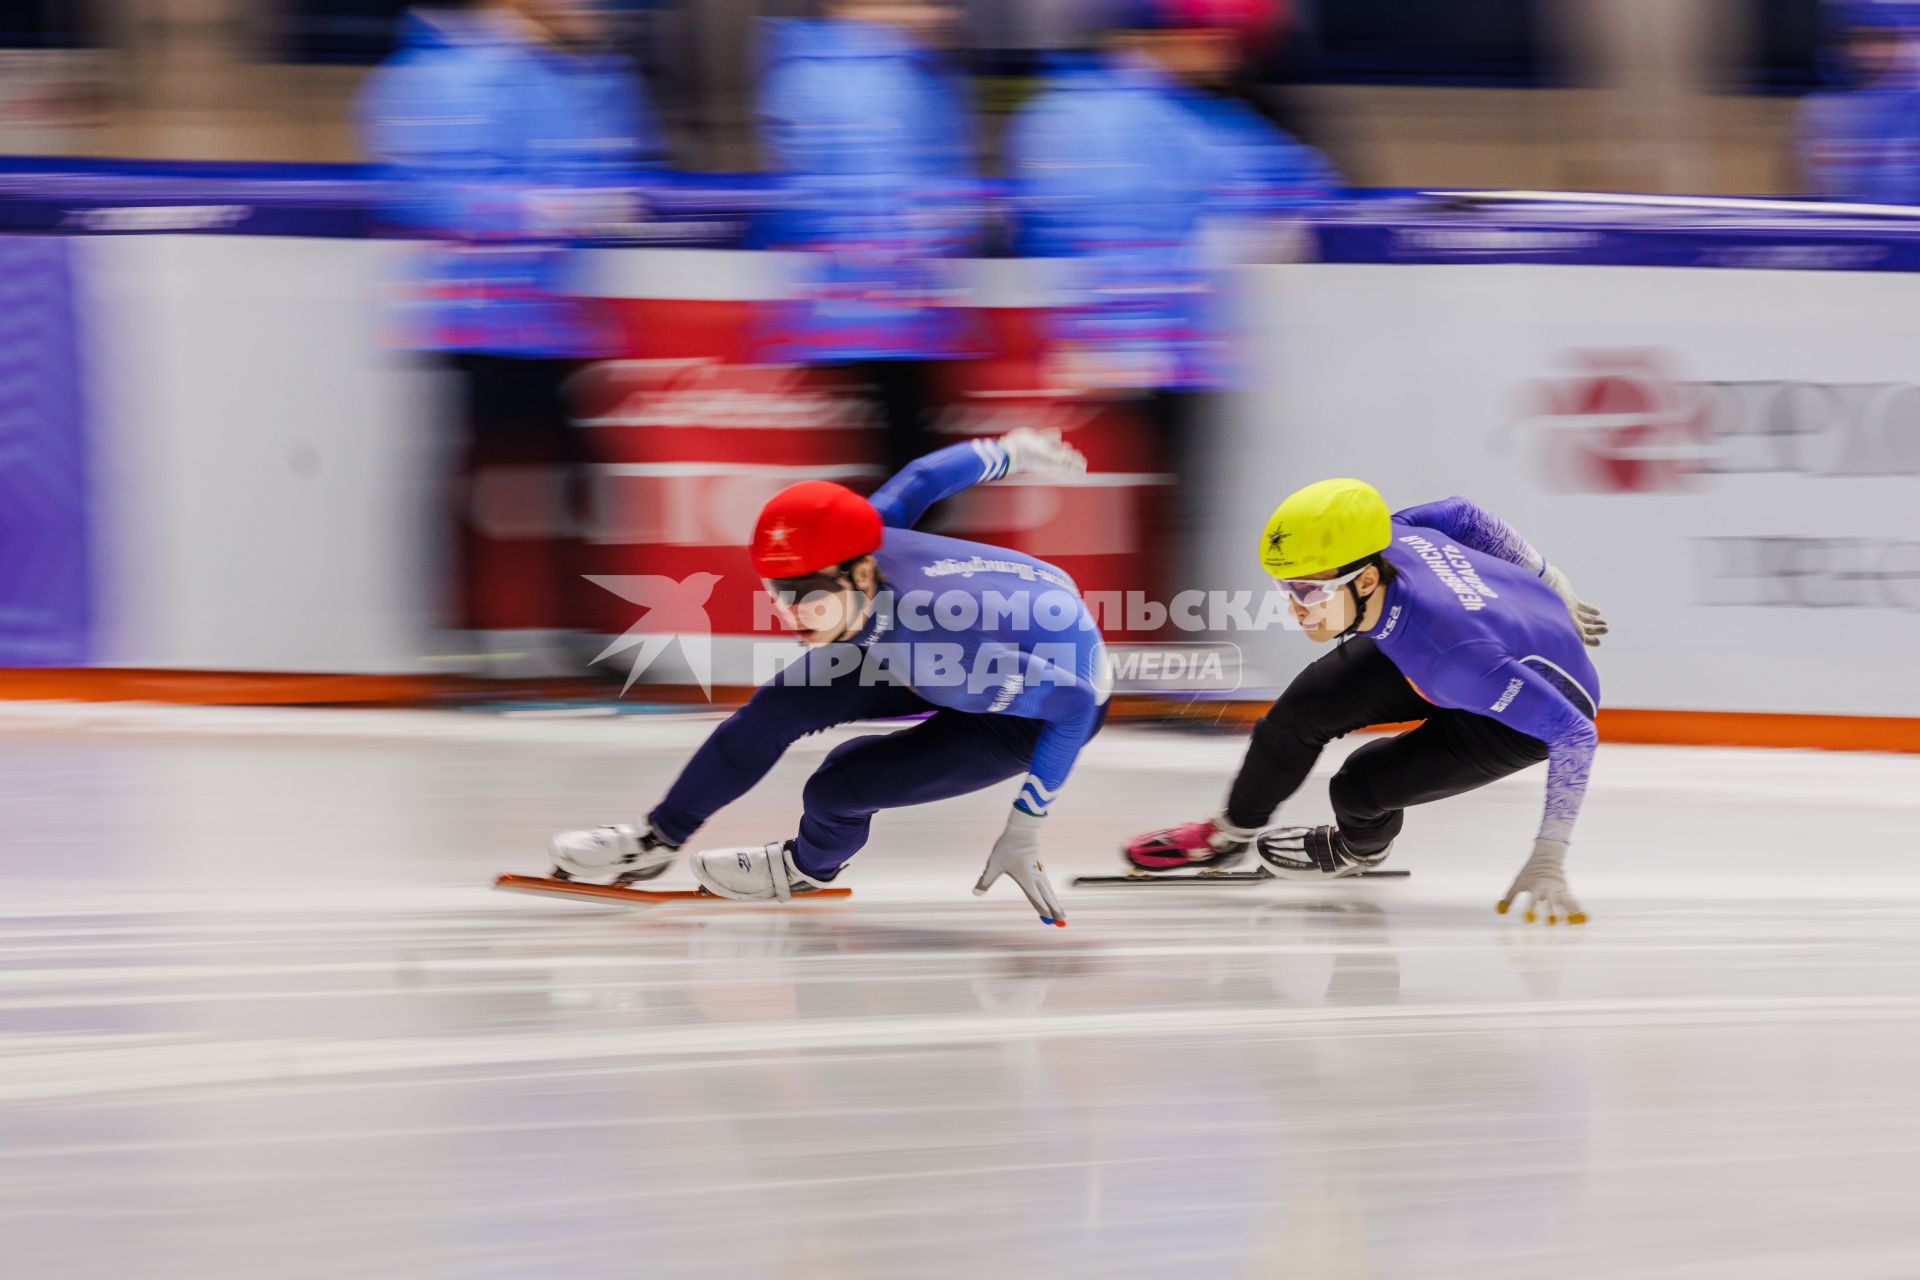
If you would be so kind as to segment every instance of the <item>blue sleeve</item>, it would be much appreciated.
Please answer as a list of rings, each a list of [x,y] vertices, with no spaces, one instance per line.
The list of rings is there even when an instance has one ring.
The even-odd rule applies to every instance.
[[[1100,726],[1103,701],[1100,686],[1040,657],[1028,654],[1026,690],[1007,711],[1043,721],[1043,726],[1014,806],[1036,816],[1044,816],[1058,797],[1082,750]],[[1089,661],[1104,662],[1104,653],[1096,643],[1089,654],[1078,655],[1082,667]]]
[[[1015,804],[1030,814],[1043,817],[1060,793],[1082,749],[1100,726],[1110,683],[1105,647],[1091,619],[1083,614],[1080,626],[1069,632],[1054,632],[1020,654],[1019,692],[998,709],[1008,714],[1044,722]]]
[[[1536,671],[1516,661],[1483,642],[1471,642],[1443,654],[1439,665],[1448,675],[1436,683],[1436,691],[1465,709],[1492,718],[1544,743],[1549,748],[1545,806],[1539,838],[1568,843],[1587,788],[1598,741],[1595,726],[1556,686]]]
[[[1073,715],[1048,720],[1044,725],[1015,805],[1034,816],[1045,816],[1062,789],[1082,749],[1098,727],[1098,706],[1088,695]]]
[[[1489,554],[1527,569],[1537,575],[1543,574],[1546,567],[1543,557],[1517,532],[1501,518],[1463,497],[1458,496],[1404,510],[1395,514],[1395,522],[1439,531],[1469,549]]]
[[[766,684],[714,730],[683,769],[660,804],[647,817],[654,831],[675,845],[682,844],[715,813],[756,786],[795,740],[836,725],[864,719],[911,714],[927,705],[901,682],[833,678],[837,666],[850,661],[855,669],[861,668],[862,653],[852,645],[830,645],[809,651]]]
[[[997,440],[978,439],[937,450],[910,463],[870,497],[887,527],[910,529],[933,504],[975,485],[1006,476],[1010,459]]]

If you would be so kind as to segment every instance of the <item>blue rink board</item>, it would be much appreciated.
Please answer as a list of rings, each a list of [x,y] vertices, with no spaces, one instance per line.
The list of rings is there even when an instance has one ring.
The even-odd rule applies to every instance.
[[[1315,240],[1310,256],[1332,263],[1489,265],[1508,264],[1910,272],[1920,270],[1920,217],[1898,209],[1840,212],[1813,202],[1696,202],[1696,206],[1589,204],[1572,194],[1552,201],[1508,201],[1491,194],[1400,190],[1352,191],[1306,218]],[[359,237],[379,232],[380,184],[368,166],[0,158],[0,232],[90,235],[147,233]],[[766,174],[647,173],[642,180],[651,217],[642,234],[607,244],[729,248],[752,247],[756,223],[780,202],[778,179]]]

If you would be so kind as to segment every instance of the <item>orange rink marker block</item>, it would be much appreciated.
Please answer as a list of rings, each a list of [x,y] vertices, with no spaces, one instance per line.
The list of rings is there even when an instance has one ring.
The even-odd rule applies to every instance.
[[[533,876],[502,874],[493,882],[496,889],[540,895],[625,903],[633,905],[683,901],[729,901],[702,890],[651,890],[609,885],[597,885]],[[819,899],[847,899],[853,892],[848,888],[826,888],[795,896],[791,901]]]

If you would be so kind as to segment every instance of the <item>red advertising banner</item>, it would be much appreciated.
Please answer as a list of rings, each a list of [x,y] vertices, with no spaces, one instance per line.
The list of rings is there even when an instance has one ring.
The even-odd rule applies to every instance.
[[[528,521],[474,535],[469,550],[478,569],[471,622],[479,630],[582,625],[607,636],[625,632],[645,610],[610,591],[589,591],[582,609],[555,585],[569,559],[594,576],[718,577],[705,606],[715,636],[752,634],[759,586],[744,549],[757,511],[776,491],[800,479],[825,477],[866,493],[885,479],[880,411],[851,367],[761,364],[752,357],[763,302],[634,298],[618,302],[628,354],[585,367],[572,381],[570,399],[592,454],[593,495],[583,548],[562,549],[566,520]],[[943,364],[930,431],[933,442],[999,435],[1020,426],[1058,430],[1090,459],[1090,474],[1074,484],[1003,482],[971,490],[934,511],[930,531],[1027,551],[1059,564],[1087,593],[1160,592],[1170,538],[1161,445],[1133,400],[1049,392],[1037,311],[1005,307],[980,314],[988,347],[979,357]],[[1118,610],[1104,619],[1115,640],[1150,640],[1151,632],[1129,633]]]

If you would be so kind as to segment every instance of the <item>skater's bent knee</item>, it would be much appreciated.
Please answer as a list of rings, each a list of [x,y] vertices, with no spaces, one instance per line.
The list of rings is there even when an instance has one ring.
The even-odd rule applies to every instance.
[[[1370,789],[1365,780],[1349,770],[1342,768],[1329,780],[1328,791],[1329,798],[1337,809],[1368,808],[1371,798]]]
[[[842,753],[842,748],[836,748],[813,773],[803,788],[803,803],[809,811],[847,812],[861,809],[865,804],[866,779],[871,767],[862,767],[857,760]]]
[[[1255,724],[1254,735],[1257,740],[1273,745],[1296,744],[1323,746],[1339,735],[1338,731],[1332,730],[1318,717],[1307,714],[1304,708],[1289,707],[1284,700],[1276,704]]]

